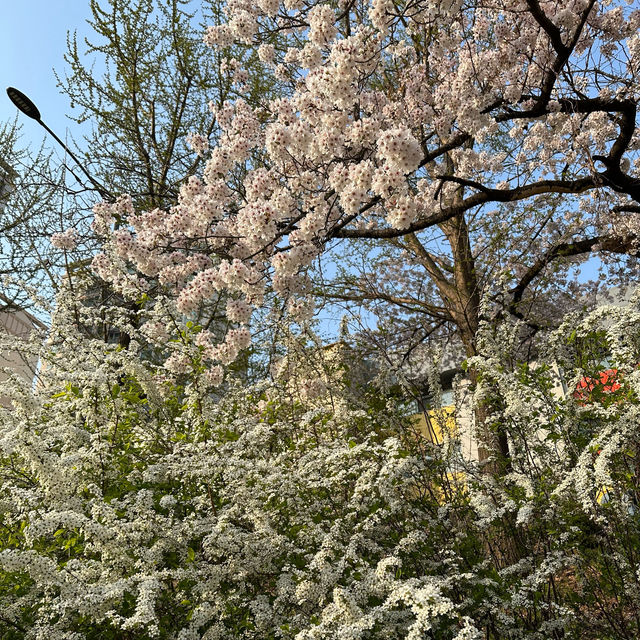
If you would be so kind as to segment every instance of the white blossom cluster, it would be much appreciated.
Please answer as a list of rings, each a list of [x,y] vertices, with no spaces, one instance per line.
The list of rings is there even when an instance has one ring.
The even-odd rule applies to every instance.
[[[79,238],[77,230],[73,228],[69,228],[62,232],[52,234],[51,241],[52,246],[58,249],[65,250],[72,250],[76,248]]]

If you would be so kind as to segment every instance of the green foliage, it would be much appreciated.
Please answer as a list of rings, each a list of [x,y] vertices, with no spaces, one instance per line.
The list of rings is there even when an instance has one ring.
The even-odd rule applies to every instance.
[[[115,194],[130,193],[137,206],[151,208],[175,202],[179,182],[195,171],[197,161],[185,145],[184,139],[189,132],[211,133],[213,125],[212,115],[206,113],[206,96],[216,97],[215,70],[207,61],[200,35],[185,2],[181,0],[161,3],[150,0],[138,0],[133,3],[111,0],[104,2],[91,0],[91,25],[96,37],[86,41],[86,53],[78,44],[75,34],[69,34],[66,61],[69,66],[69,74],[58,78],[60,87],[69,97],[72,107],[80,110],[75,121],[92,123],[93,131],[87,139],[86,160],[92,173]],[[95,57],[95,63],[89,66],[85,61],[85,54]]]
[[[95,35],[80,45],[74,33],[68,35],[67,72],[58,78],[58,84],[78,113],[73,118],[79,123],[89,122],[94,130],[86,138],[85,160],[91,173],[114,194],[130,193],[137,209],[166,208],[176,203],[179,188],[185,178],[200,172],[202,161],[187,145],[186,138],[189,133],[197,133],[211,139],[217,133],[215,117],[207,107],[208,102],[217,108],[237,93],[232,78],[221,70],[221,58],[207,49],[202,40],[204,11],[208,19],[221,10],[218,2],[208,3],[205,10],[195,0],[137,0],[130,2],[119,0],[90,0],[92,18],[88,21]],[[249,101],[265,101],[271,89],[255,55],[244,62],[250,73]],[[86,55],[95,60],[91,65],[86,62]]]

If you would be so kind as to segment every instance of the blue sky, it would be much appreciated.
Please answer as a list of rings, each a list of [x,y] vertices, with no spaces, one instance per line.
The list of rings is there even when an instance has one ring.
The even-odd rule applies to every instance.
[[[71,133],[80,138],[77,126],[65,116],[70,111],[67,99],[59,93],[53,72],[53,68],[63,75],[65,64],[63,58],[66,48],[67,31],[77,30],[80,43],[82,35],[90,32],[85,20],[90,17],[89,0],[30,0],[26,1],[4,0],[2,4],[2,16],[0,20],[0,73],[1,81],[0,106],[0,121],[12,120],[18,112],[5,94],[6,86],[13,86],[27,94],[39,108],[43,120],[63,139]],[[38,125],[21,114],[19,118],[23,133],[22,144],[38,147],[44,136],[44,131]],[[48,139],[47,146],[54,146],[54,142]]]

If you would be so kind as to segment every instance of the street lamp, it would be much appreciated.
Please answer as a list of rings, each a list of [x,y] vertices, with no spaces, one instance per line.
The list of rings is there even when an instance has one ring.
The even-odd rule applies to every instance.
[[[38,123],[58,142],[74,161],[104,200],[114,201],[113,196],[99,183],[91,176],[76,156],[58,136],[42,121],[40,112],[36,106],[30,98],[20,91],[12,87],[8,87],[6,90],[8,96],[12,103],[24,114]]]

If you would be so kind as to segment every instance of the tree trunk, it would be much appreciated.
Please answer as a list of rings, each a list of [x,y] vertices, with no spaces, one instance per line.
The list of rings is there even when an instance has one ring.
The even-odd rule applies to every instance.
[[[477,346],[477,335],[480,323],[480,286],[476,277],[475,262],[471,249],[468,227],[464,216],[460,215],[445,222],[441,226],[451,248],[453,260],[453,288],[449,287],[444,291],[451,315],[457,327],[467,358],[478,355]],[[492,412],[492,400],[490,399],[474,407],[475,432],[482,444],[478,449],[479,461],[486,472],[501,475],[509,471],[509,445],[506,431],[500,424],[490,424],[489,417]],[[480,373],[472,366],[468,373],[473,389],[478,385]]]

